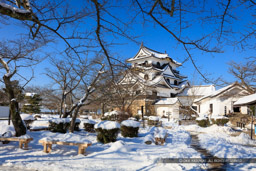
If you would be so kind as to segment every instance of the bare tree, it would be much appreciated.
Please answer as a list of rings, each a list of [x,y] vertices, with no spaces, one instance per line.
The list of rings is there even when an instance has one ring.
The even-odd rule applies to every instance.
[[[1,66],[0,69],[5,71],[5,73],[2,78],[5,86],[5,89],[8,95],[9,99],[11,118],[16,132],[16,136],[20,136],[26,134],[26,128],[23,123],[20,116],[20,113],[18,101],[16,98],[15,90],[13,82],[10,80],[16,75],[17,77],[17,75],[24,79],[25,79],[26,83],[25,82],[24,87],[32,78],[28,79],[19,74],[20,69],[25,67],[29,67],[38,63],[41,60],[35,55],[35,51],[45,44],[46,43],[39,40],[35,41],[37,42],[27,40],[27,41],[22,40],[24,41],[18,40],[19,41],[0,42],[0,62]]]
[[[234,61],[231,61],[229,64],[229,73],[235,77],[240,83],[241,87],[248,91],[248,92],[252,94],[256,92],[256,58],[249,58],[247,62],[243,63],[238,63]]]
[[[101,75],[105,73],[104,69],[105,65],[103,64],[99,64],[102,66],[98,70],[96,74],[94,73],[88,80],[88,77],[83,79],[82,78],[84,94],[83,95],[72,107],[69,112],[70,113],[72,113],[72,119],[69,132],[73,132],[74,131],[75,123],[78,113],[80,109],[86,102],[89,98],[92,93],[96,91],[97,84],[101,78]]]
[[[60,106],[60,116],[64,117],[64,118],[71,114],[67,111],[73,106],[74,97],[74,93],[75,89],[79,86],[81,81],[83,78],[87,73],[89,68],[87,63],[86,60],[81,60],[80,58],[64,57],[63,59],[59,60],[52,58],[51,57],[51,61],[52,65],[56,68],[51,69],[47,69],[46,75],[53,80],[54,84],[58,85],[59,88],[61,92],[61,98],[59,106]],[[69,99],[69,104],[68,102]]]

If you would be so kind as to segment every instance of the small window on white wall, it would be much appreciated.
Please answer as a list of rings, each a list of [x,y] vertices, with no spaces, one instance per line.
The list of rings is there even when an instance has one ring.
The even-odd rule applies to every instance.
[[[145,80],[148,80],[149,78],[148,74],[145,74],[144,77]]]

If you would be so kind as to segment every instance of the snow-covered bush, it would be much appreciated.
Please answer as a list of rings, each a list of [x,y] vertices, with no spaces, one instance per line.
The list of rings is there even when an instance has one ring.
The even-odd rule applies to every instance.
[[[121,132],[122,136],[127,137],[136,137],[138,136],[138,132],[140,124],[139,122],[131,120],[126,120],[122,122],[121,125]]]
[[[35,119],[31,114],[22,114],[20,115],[23,121],[25,122],[27,129],[30,129],[30,125],[32,124]]]
[[[201,127],[206,127],[210,126],[210,122],[208,118],[197,118],[196,120],[197,124]]]
[[[219,126],[224,126],[227,122],[228,124],[229,118],[222,116],[218,116],[220,117],[211,118],[211,120],[213,124],[217,124]]]
[[[148,125],[153,126],[158,126],[159,124],[159,117],[155,116],[149,116],[148,121]]]
[[[102,121],[94,126],[95,129],[97,133],[97,141],[98,141],[105,144],[105,143],[114,142],[116,141],[120,128],[120,124],[116,122],[112,121]]]
[[[136,115],[133,117],[137,120],[135,121],[139,121],[141,117],[140,115]]]
[[[100,119],[102,120],[117,121],[121,122],[122,121],[128,119],[129,116],[127,112],[115,111],[110,111],[112,112],[108,112],[104,113],[104,116]]]
[[[154,144],[154,139],[153,135],[149,134],[144,138],[143,142],[148,145],[152,144],[153,142]]]
[[[87,119],[83,120],[82,122],[84,126],[85,131],[90,132],[95,132],[94,127],[94,125],[97,123],[95,121]]]
[[[34,115],[35,120],[38,120],[36,119],[41,118],[41,115],[37,114]]]
[[[69,128],[71,120],[71,118],[55,118],[57,119],[53,119],[49,120],[49,129],[51,132],[55,132],[66,133]],[[74,129],[75,131],[79,131],[79,127],[80,121],[79,119],[76,119],[75,123],[75,127]]]

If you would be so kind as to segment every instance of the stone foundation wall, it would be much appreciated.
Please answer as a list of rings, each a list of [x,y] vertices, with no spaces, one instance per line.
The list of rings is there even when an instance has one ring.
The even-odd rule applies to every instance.
[[[132,114],[130,115],[134,116],[138,114],[138,110],[141,110],[141,106],[143,106],[143,112],[145,116],[154,115],[155,115],[155,110],[153,105],[151,104],[156,100],[137,99],[139,100],[134,100],[132,104],[130,106],[128,110],[129,114]]]

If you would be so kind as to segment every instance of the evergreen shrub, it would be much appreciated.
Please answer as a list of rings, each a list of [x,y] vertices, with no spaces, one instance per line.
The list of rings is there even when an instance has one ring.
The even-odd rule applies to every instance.
[[[227,118],[219,118],[217,119],[213,119],[211,120],[213,124],[217,124],[219,126],[223,126],[230,120]]]
[[[97,133],[97,141],[98,141],[105,144],[105,143],[114,142],[116,141],[118,134],[120,130],[120,124],[118,122],[110,121],[103,121],[94,125],[95,130]]]
[[[125,137],[136,137],[138,136],[138,132],[140,124],[141,123],[136,121],[130,120],[124,120],[121,124],[121,135]]]
[[[97,133],[97,141],[98,141],[105,144],[108,143],[117,141],[116,140],[120,129],[118,128],[110,129],[106,129],[99,128],[95,129]]]
[[[55,119],[49,120],[49,130],[52,132],[66,133],[68,130],[70,126],[71,118],[57,118],[59,119]],[[75,123],[74,131],[75,129],[75,131],[79,131],[80,129],[79,130],[80,121],[78,118]]]
[[[85,131],[90,132],[95,132],[94,127],[94,126],[96,123],[96,122],[92,120],[86,119],[87,120],[83,120],[82,122],[84,126]]]
[[[197,124],[201,127],[206,127],[210,126],[210,121],[207,119],[203,119],[199,120],[196,120]]]
[[[121,125],[121,135],[124,137],[138,137],[138,133],[139,127],[134,127],[136,128],[132,127],[128,127],[124,125]]]

